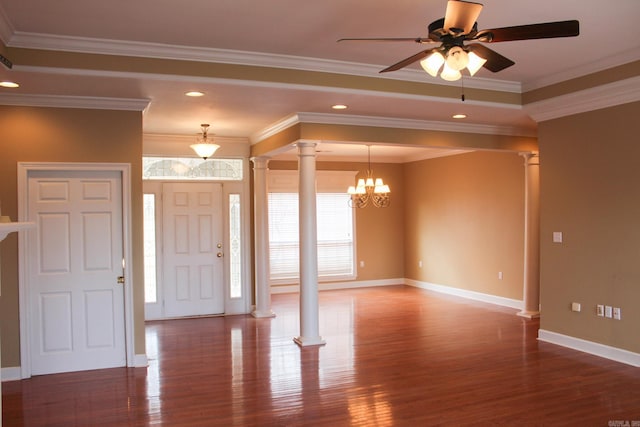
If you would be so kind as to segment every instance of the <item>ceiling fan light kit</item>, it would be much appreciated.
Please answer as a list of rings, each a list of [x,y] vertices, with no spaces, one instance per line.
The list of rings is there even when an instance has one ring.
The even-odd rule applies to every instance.
[[[482,10],[483,4],[461,0],[448,0],[445,17],[432,22],[428,27],[429,37],[405,38],[344,38],[337,41],[408,41],[421,44],[442,43],[439,47],[420,52],[402,60],[380,71],[382,73],[399,70],[418,61],[424,70],[435,78],[439,73],[442,80],[455,81],[462,77],[462,71],[466,68],[470,76],[474,76],[481,67],[493,72],[498,72],[515,64],[515,62],[480,43],[492,43],[510,41],[566,37],[574,37],[579,35],[579,21],[573,20],[543,23],[497,28],[478,31],[478,25],[476,21]],[[466,45],[465,41],[481,42]]]

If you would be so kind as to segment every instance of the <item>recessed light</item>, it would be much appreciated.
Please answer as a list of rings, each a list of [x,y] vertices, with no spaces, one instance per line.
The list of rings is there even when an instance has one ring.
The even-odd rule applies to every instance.
[[[11,81],[1,81],[0,83],[0,87],[11,88],[18,88],[19,86],[19,84]]]
[[[452,118],[457,119],[463,119],[467,117],[466,114],[456,114],[452,116]]]
[[[331,108],[335,110],[342,110],[347,109],[347,106],[342,104],[335,104],[337,105],[333,105]]]
[[[199,97],[204,96],[204,93],[199,91],[188,91],[190,92],[186,92],[185,95],[191,97]]]

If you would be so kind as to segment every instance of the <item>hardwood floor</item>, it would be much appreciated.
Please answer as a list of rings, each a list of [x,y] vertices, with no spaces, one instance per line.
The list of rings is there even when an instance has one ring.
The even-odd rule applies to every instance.
[[[42,376],[3,384],[3,426],[253,426],[350,426],[464,426],[604,426],[640,423],[640,369],[536,340],[539,324],[516,316],[514,310],[478,303],[403,286],[321,292],[320,333],[326,341],[325,347],[299,348],[291,339],[299,333],[297,295],[273,295],[273,308],[278,317],[260,320],[247,316],[190,319],[148,323],[146,332],[149,368],[123,368]]]

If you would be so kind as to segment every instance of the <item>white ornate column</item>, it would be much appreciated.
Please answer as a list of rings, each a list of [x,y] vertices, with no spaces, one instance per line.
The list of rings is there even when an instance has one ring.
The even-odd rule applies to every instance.
[[[269,282],[269,256],[268,201],[267,174],[269,157],[252,157],[254,176],[254,218],[255,240],[255,250],[254,254],[255,260],[256,302],[255,310],[251,313],[255,318],[274,317],[275,315],[271,308],[271,292]]]
[[[523,296],[523,310],[518,313],[519,316],[530,318],[535,318],[540,316],[539,306],[540,304],[540,276],[539,272],[540,268],[540,255],[539,251],[540,229],[540,205],[539,200],[540,196],[539,153],[521,153],[525,160],[525,215],[524,246],[524,273]]]
[[[316,188],[316,163],[315,142],[301,141],[297,143],[299,159],[298,163],[299,185],[299,235],[300,257],[300,336],[293,339],[299,346],[325,345],[325,343],[319,335],[318,269],[317,250]]]

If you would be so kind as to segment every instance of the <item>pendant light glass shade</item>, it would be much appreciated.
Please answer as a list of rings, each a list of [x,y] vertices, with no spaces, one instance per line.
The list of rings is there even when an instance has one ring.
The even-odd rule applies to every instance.
[[[198,156],[205,160],[213,155],[217,149],[221,147],[213,142],[213,138],[208,138],[208,132],[209,124],[202,124],[201,126],[202,132],[199,136],[196,143],[191,145],[190,146]]]

